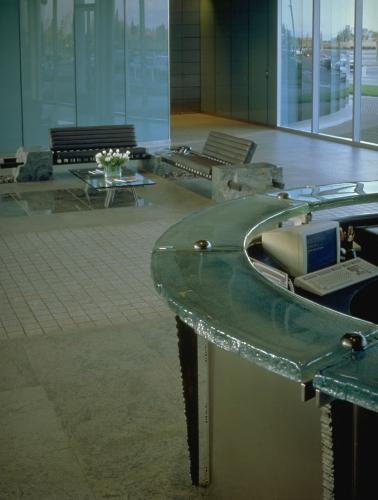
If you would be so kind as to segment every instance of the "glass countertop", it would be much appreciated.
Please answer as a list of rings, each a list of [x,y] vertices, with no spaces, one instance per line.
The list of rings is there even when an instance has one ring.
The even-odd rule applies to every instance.
[[[378,408],[378,344],[374,344],[358,356],[349,354],[342,362],[323,370],[314,376],[314,387],[333,398],[345,400],[349,402],[377,412]]]
[[[320,185],[314,185],[296,188],[287,191],[289,198],[294,200],[307,202],[312,208],[319,206],[319,208],[327,201],[327,208],[331,208],[336,202],[337,206],[342,206],[344,200],[348,205],[356,203],[373,202],[377,200],[378,194],[378,181],[365,181],[363,182],[353,182],[336,184]],[[273,197],[277,197],[277,193],[268,193]]]
[[[341,347],[340,338],[347,332],[360,330],[367,338],[369,343],[375,342],[378,337],[377,325],[333,310],[302,297],[267,280],[254,266],[246,252],[249,243],[263,232],[276,227],[279,223],[294,217],[303,217],[311,211],[357,203],[374,202],[378,201],[378,182],[369,182],[322,186],[318,188],[324,198],[313,200],[314,188],[310,197],[306,188],[287,191],[287,199],[274,193],[249,196],[211,206],[187,217],[172,227],[156,242],[152,257],[152,273],[156,289],[165,299],[173,311],[199,334],[223,349],[231,351],[276,373],[296,381],[310,381],[319,372],[345,359],[345,349]],[[196,250],[194,244],[199,240],[208,240],[212,246],[206,250]]]

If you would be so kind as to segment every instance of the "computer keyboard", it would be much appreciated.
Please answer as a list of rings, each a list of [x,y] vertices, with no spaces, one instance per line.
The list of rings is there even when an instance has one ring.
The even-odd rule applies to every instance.
[[[378,267],[358,257],[353,259],[304,275],[295,278],[294,283],[295,286],[320,296],[336,291],[366,280],[378,275]]]

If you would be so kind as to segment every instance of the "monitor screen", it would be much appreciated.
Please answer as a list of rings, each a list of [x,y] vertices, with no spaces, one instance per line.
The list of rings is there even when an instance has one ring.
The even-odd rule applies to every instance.
[[[307,235],[307,273],[309,273],[332,265],[338,262],[337,254],[338,252],[337,238],[335,236],[335,231],[333,227],[332,229],[324,230]]]
[[[340,243],[339,226],[338,222],[334,221],[327,221],[296,226],[292,226],[280,228],[262,234],[262,242],[264,250],[272,257],[276,260],[277,264],[294,277],[303,275],[335,264],[339,262]]]

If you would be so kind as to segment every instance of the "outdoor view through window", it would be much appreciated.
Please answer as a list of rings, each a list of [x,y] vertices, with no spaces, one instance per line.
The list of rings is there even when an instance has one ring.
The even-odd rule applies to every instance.
[[[377,51],[378,13],[375,0],[364,0],[361,16],[356,16],[361,21],[355,26],[355,11],[360,3],[353,0],[281,0],[281,46],[280,125],[299,130],[330,135],[342,138],[371,143],[378,144],[378,123],[376,118],[378,106],[378,55]],[[361,50],[355,53],[356,38],[361,44]],[[360,85],[355,85],[357,79]]]

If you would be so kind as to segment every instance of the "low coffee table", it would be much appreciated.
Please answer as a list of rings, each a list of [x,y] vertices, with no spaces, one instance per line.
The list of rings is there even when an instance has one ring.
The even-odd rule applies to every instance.
[[[74,175],[86,183],[86,194],[88,191],[88,186],[98,191],[105,191],[106,193],[104,207],[108,208],[114,199],[116,191],[128,189],[133,193],[136,206],[138,203],[138,199],[135,187],[142,187],[156,184],[156,182],[146,178],[140,174],[132,172],[123,167],[122,171],[122,175],[118,178],[112,181],[106,179],[103,172],[95,167],[91,169],[70,169],[69,171]]]

